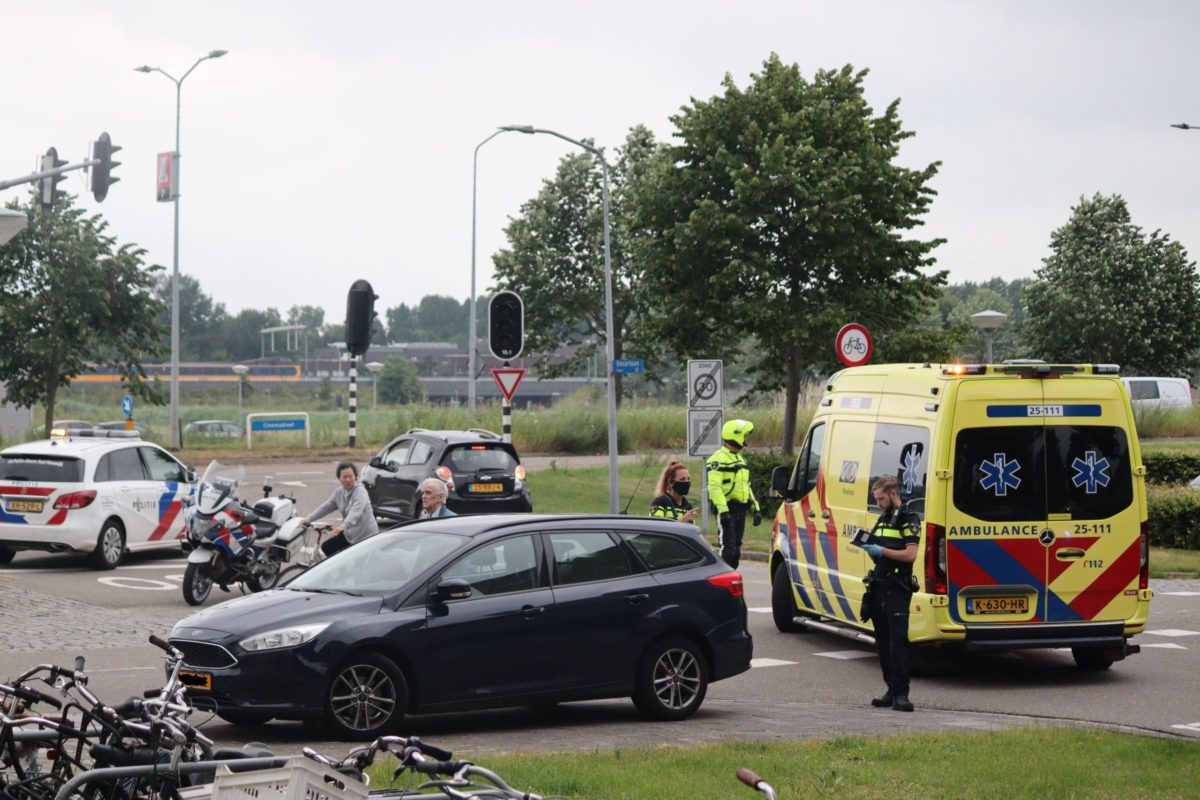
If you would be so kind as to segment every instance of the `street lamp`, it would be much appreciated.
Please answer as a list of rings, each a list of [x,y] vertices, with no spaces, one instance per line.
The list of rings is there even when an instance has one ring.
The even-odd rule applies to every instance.
[[[231,366],[232,371],[237,375],[238,401],[238,405],[237,418],[240,426],[242,423],[242,399],[243,393],[242,384],[244,377],[249,371],[249,367],[241,364]]]
[[[476,341],[477,337],[476,288],[476,226],[477,170],[478,154],[483,145],[500,134],[509,131],[511,127],[498,129],[483,140],[474,148],[473,166],[471,259],[471,274],[468,343],[469,353],[469,367],[468,408],[471,413],[475,413],[477,396],[476,383],[476,375],[478,370]]]
[[[173,198],[174,206],[174,252],[171,297],[171,365],[170,388],[170,443],[172,448],[180,448],[179,409],[179,220],[180,215],[178,194]],[[221,57],[227,54],[227,50],[211,50],[209,53],[199,58],[180,78],[176,78],[161,68],[144,65],[133,70],[145,73],[158,72],[172,81],[176,87],[176,116],[175,159],[180,157],[181,84],[202,61]]]
[[[376,431],[377,382],[378,373],[384,368],[384,363],[377,362],[369,362],[365,364],[366,367],[372,375],[372,436]]]
[[[615,381],[613,372],[615,357],[610,236],[609,197],[609,168],[601,150],[552,130],[538,128],[527,125],[501,127],[500,131],[513,131],[528,134],[548,134],[573,144],[595,155],[602,165],[603,177],[603,195],[605,286],[606,374],[607,380],[608,428],[610,513],[616,514],[619,508]]]
[[[1007,319],[1007,315],[1001,312],[986,310],[969,316],[972,322],[978,330],[984,334],[986,343],[986,363],[992,363],[993,359],[992,344],[992,338],[995,331],[1004,324]]]

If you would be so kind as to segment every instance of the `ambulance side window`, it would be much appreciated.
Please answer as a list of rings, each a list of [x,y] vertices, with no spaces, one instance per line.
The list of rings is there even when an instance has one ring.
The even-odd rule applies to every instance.
[[[820,462],[826,428],[825,424],[821,423],[810,430],[809,434],[797,466],[797,489],[802,496],[815,489],[820,469]]]
[[[882,475],[892,475],[899,481],[901,499],[909,509],[924,517],[924,505],[928,460],[929,430],[923,427],[885,423],[879,423],[876,427],[872,451],[871,470],[871,484]],[[868,509],[876,514],[879,510],[871,500]]]

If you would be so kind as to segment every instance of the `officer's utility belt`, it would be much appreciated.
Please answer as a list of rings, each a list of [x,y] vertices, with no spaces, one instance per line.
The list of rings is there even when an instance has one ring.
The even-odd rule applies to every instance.
[[[730,510],[744,510],[750,507],[748,502],[734,500],[728,500],[727,504]]]
[[[907,574],[893,571],[881,573],[876,570],[870,570],[864,578],[864,585],[870,590],[898,590],[910,593],[918,591],[919,587],[917,580],[911,573]]]

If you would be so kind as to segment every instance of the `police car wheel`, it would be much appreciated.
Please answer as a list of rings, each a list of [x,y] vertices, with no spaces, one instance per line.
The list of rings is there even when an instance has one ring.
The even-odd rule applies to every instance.
[[[0,564],[8,564],[12,562],[15,557],[16,551],[8,547],[0,546]]]
[[[1113,658],[1105,651],[1092,648],[1072,648],[1072,654],[1078,668],[1090,671],[1100,671],[1108,669],[1113,663]]]
[[[772,574],[772,615],[775,626],[780,632],[792,633],[806,630],[805,626],[797,623],[793,619],[799,614],[794,598],[785,562],[780,561]]]
[[[652,645],[643,657],[636,676],[636,688],[632,699],[641,714],[650,719],[665,721],[678,721],[692,716],[702,703],[708,687],[708,663],[700,647],[690,640],[682,637],[669,637]]]
[[[118,566],[124,556],[125,544],[125,534],[119,522],[113,518],[105,521],[99,534],[96,547],[92,553],[92,561],[95,568],[102,570],[110,570]]]

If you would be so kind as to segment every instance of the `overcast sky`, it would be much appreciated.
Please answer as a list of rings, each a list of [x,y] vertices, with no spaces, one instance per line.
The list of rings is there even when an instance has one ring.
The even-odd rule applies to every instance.
[[[819,68],[869,68],[866,95],[878,112],[900,97],[900,118],[916,136],[906,142],[900,160],[911,166],[943,161],[924,235],[949,239],[935,254],[953,282],[1031,276],[1047,252],[1048,238],[1082,195],[1121,193],[1138,225],[1171,233],[1195,258],[1200,250],[1200,132],[1169,128],[1176,121],[1200,125],[1197,93],[1200,5],[1194,2],[737,2],[507,2],[27,2],[0,0],[0,179],[29,174],[49,145],[74,163],[103,129],[122,147],[119,184],[97,205],[77,172],[66,183],[85,208],[103,212],[119,240],[144,246],[149,262],[172,268],[172,205],[155,202],[155,157],[174,143],[175,86],[163,76],[132,71],[145,63],[179,76],[210,49],[227,49],[228,56],[202,63],[183,84],[180,270],[233,313],[247,307],[323,306],[330,322],[344,319],[346,291],[355,278],[367,278],[380,296],[379,311],[435,292],[465,299],[470,292],[472,151],[498,124],[531,124],[616,149],[632,124],[646,124],[663,140],[673,133],[669,117],[690,99],[715,95],[726,71],[742,86],[773,50],[811,76]],[[478,294],[491,284],[491,254],[504,245],[503,228],[571,146],[552,137],[508,133],[479,151]],[[25,190],[0,191],[5,203]]]

